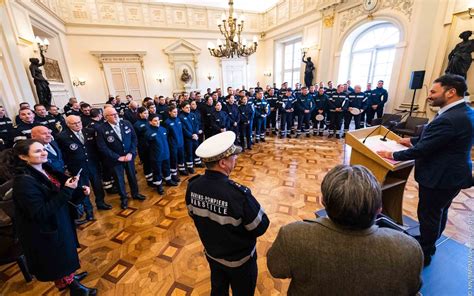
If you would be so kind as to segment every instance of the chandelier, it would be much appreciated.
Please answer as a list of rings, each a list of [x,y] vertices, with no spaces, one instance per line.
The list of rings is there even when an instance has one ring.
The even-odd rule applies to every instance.
[[[246,39],[242,39],[241,36],[245,20],[243,15],[239,19],[233,8],[233,0],[229,0],[229,14],[228,18],[223,12],[221,19],[221,24],[218,20],[218,27],[221,33],[224,37],[224,43],[221,39],[217,39],[217,48],[212,42],[208,42],[208,49],[211,55],[218,58],[234,58],[234,56],[241,57],[246,57],[251,55],[256,52],[258,41],[256,36],[253,37],[253,41],[249,44]]]

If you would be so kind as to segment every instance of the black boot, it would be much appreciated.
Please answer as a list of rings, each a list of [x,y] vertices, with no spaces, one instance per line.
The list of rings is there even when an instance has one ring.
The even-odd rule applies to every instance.
[[[172,177],[171,177],[173,181],[178,182],[180,182],[180,179],[178,175],[172,175]]]
[[[187,176],[190,174],[185,170],[187,169],[181,169],[183,170],[179,170],[179,174],[183,176]]]
[[[172,180],[167,180],[166,183],[167,186],[178,186],[178,182],[174,181],[176,180],[170,179]]]
[[[68,287],[70,291],[70,295],[73,296],[95,296],[97,293],[97,289],[95,288],[89,288],[83,285],[79,282],[75,280],[70,284],[69,283]]]
[[[192,167],[188,167],[187,169],[189,173],[190,174],[194,174],[195,172],[194,168]]]
[[[157,191],[159,195],[163,195],[164,194],[164,190],[162,184],[161,184],[157,186]]]

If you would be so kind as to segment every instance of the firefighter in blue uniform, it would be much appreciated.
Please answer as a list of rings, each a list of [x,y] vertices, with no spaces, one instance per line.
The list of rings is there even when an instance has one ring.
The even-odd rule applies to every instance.
[[[360,129],[360,121],[361,115],[364,111],[366,107],[364,102],[365,98],[365,93],[361,91],[361,86],[355,84],[354,91],[348,95],[348,109],[345,114],[344,121],[344,136],[349,131],[350,123],[354,118],[355,129]],[[360,114],[353,114],[353,110],[359,110]]]
[[[343,85],[338,85],[337,90],[328,101],[328,106],[330,117],[330,122],[331,126],[328,128],[330,129],[329,133],[329,137],[333,137],[335,133],[337,139],[341,139],[341,133],[340,135],[344,111],[348,110],[347,109],[347,95],[343,91]]]
[[[8,116],[7,118],[5,110],[3,106],[0,106],[0,152],[4,149],[9,148],[12,146],[12,137],[13,125],[12,121]]]
[[[234,95],[229,95],[227,98],[226,104],[223,106],[223,110],[227,113],[228,117],[228,129],[236,134],[236,138],[239,133],[240,113],[238,107],[239,106],[235,103],[235,99]]]
[[[19,112],[19,121],[17,122],[17,126],[13,129],[12,134],[13,142],[16,143],[17,141],[31,138],[31,129],[36,126],[41,126],[41,124],[35,121],[35,116],[33,112],[27,107],[23,107]]]
[[[263,94],[263,90],[259,90],[256,94],[256,98],[254,102],[255,116],[254,114],[255,135],[256,133],[255,139],[255,143],[258,143],[260,141],[265,142],[265,123],[270,110],[268,102],[264,99]]]
[[[291,88],[286,88],[284,96],[279,99],[277,103],[279,107],[281,116],[280,115],[281,120],[280,127],[280,138],[285,138],[290,131],[293,125],[293,115],[295,108],[296,103],[296,99],[293,97]]]
[[[126,173],[131,192],[132,198],[140,201],[145,200],[145,196],[141,195],[139,192],[136,176],[134,161],[136,154],[137,138],[132,125],[127,121],[123,121],[119,119],[117,110],[113,107],[109,107],[104,110],[104,115],[107,122],[98,127],[97,136],[97,143],[99,150],[105,159],[104,164],[112,168],[116,184],[118,188],[121,201],[121,208],[124,209],[128,208],[128,200],[125,187],[124,172]]]
[[[212,121],[212,115],[214,111],[214,104],[213,97],[215,94],[214,92],[212,95],[208,97],[205,104],[200,106],[202,106],[200,110],[203,127],[204,134],[206,139],[212,136],[212,129],[211,125]]]
[[[182,122],[178,117],[178,111],[176,106],[171,105],[168,112],[169,116],[165,123],[168,135],[168,139],[170,152],[170,165],[172,177],[173,181],[179,182],[178,171],[182,175],[186,176],[190,174],[186,170],[184,162],[185,155],[184,152],[184,143]]]
[[[191,174],[195,174],[194,165],[194,153],[195,149],[193,149],[194,146],[198,147],[198,136],[199,128],[194,115],[191,112],[190,102],[186,101],[181,104],[181,111],[179,114],[179,119],[181,120],[182,124],[184,142],[184,146],[186,167],[187,171]]]
[[[307,87],[303,86],[301,90],[301,94],[299,96],[297,100],[296,108],[298,111],[298,120],[297,137],[301,135],[301,133],[305,133],[306,137],[310,137],[310,125],[311,115],[315,107],[314,101],[311,95],[310,95]]]
[[[315,107],[312,115],[313,125],[313,135],[323,136],[325,125],[325,121],[328,102],[328,98],[326,94],[324,92],[324,88],[320,87],[322,88],[319,88],[317,93],[315,97],[314,95]],[[318,118],[315,117],[319,115],[323,116],[321,118],[316,119]]]
[[[69,173],[74,177],[82,169],[79,186],[89,186],[90,181],[95,197],[95,201],[96,205],[99,210],[109,210],[113,207],[105,202],[105,193],[102,184],[102,179],[99,166],[100,160],[99,152],[97,147],[94,130],[83,128],[80,116],[71,115],[66,118],[67,127],[59,134],[57,141],[63,154],[64,162]],[[86,212],[88,205],[86,202]]]
[[[240,119],[239,129],[240,143],[245,151],[245,143],[248,150],[252,150],[251,145],[252,147],[252,128],[254,115],[254,111],[253,104],[249,103],[247,96],[243,96],[240,100],[239,110],[241,121]]]
[[[194,142],[193,140],[193,148],[194,166],[197,167],[204,167],[204,165],[201,160],[197,155],[196,157],[195,151],[199,145],[199,144],[203,142],[203,135],[204,137],[202,121],[201,117],[201,113],[198,108],[198,102],[194,101],[191,101],[190,104],[191,109],[191,113],[194,117],[195,119],[194,123],[198,132],[198,137],[197,144],[195,140]]]
[[[54,137],[55,136],[59,133],[59,131],[56,126],[56,121],[54,117],[48,114],[48,113],[45,106],[41,104],[35,104],[34,107],[35,117],[35,121],[41,125],[48,127],[51,131]]]
[[[157,114],[160,116],[160,123],[163,124],[166,119],[167,119],[169,115],[168,116],[169,107],[166,103],[166,98],[162,96],[160,96],[159,99],[159,103],[154,105],[156,106],[156,113]]]
[[[148,185],[153,187],[153,174],[151,166],[149,159],[149,151],[148,142],[146,136],[149,126],[148,118],[149,114],[148,110],[144,107],[139,107],[137,111],[138,117],[136,121],[133,125],[135,132],[137,136],[137,148],[140,161],[143,167],[144,175]]]
[[[364,91],[365,97],[363,101],[363,105],[365,106],[364,112],[362,113],[361,114],[360,127],[363,128],[366,126],[370,126],[371,121],[370,123],[367,119],[367,114],[369,107],[370,109],[369,103],[369,99],[371,96],[372,90],[371,85],[370,81],[368,84],[367,82],[366,90]]]
[[[269,105],[270,111],[270,112],[268,116],[266,124],[266,128],[269,129],[271,128],[271,132],[274,136],[275,135],[277,134],[276,124],[277,120],[277,114],[278,108],[277,103],[278,97],[275,93],[275,90],[272,88],[270,88],[267,93],[265,97],[265,98]]]
[[[176,181],[172,180],[170,168],[170,154],[167,134],[167,130],[163,127],[160,126],[160,119],[158,114],[152,114],[149,118],[149,128],[146,135],[149,145],[149,151],[151,165],[153,172],[153,183],[156,187],[157,191],[160,195],[164,195],[163,182],[163,178],[167,186],[177,186],[178,184]]]
[[[384,84],[383,80],[379,80],[376,88],[371,92],[371,96],[369,97],[367,119],[370,123],[376,114],[378,118],[382,118],[385,103],[387,103],[388,99],[388,94],[387,90],[383,88],[383,84]]]
[[[233,295],[254,295],[258,273],[256,247],[256,239],[265,233],[269,225],[269,220],[263,209],[248,188],[229,179],[229,176],[236,164],[237,154],[241,152],[241,148],[234,145],[235,139],[235,133],[228,131],[209,138],[200,145],[196,152],[206,164],[207,168],[204,175],[197,175],[190,179],[186,193],[186,203],[188,211],[194,222],[205,249],[205,253],[211,270],[211,295],[229,295],[229,286],[231,287]]]
[[[222,103],[220,102],[216,102],[216,104],[210,118],[210,136],[212,136],[222,132],[227,131],[227,130],[229,126],[229,120],[228,116],[226,112],[222,110]]]

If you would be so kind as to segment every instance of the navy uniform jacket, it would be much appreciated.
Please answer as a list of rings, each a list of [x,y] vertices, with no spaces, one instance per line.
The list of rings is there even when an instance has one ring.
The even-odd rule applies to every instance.
[[[206,104],[204,105],[202,105],[201,112],[201,117],[204,128],[205,130],[210,129],[211,125],[211,121],[212,113],[214,112],[215,108]]]
[[[170,147],[180,148],[184,146],[183,129],[181,120],[178,118],[173,118],[169,117],[165,122],[166,127],[168,135],[168,140]]]
[[[197,135],[199,133],[196,130],[197,124],[196,126],[194,114],[182,112],[179,114],[179,118],[182,124],[183,136],[185,141],[191,141],[192,139],[192,135],[195,134]]]
[[[255,119],[261,119],[269,114],[269,106],[268,102],[264,99],[262,98],[261,100],[255,99],[254,103],[255,115]]]
[[[199,110],[197,109],[195,110],[191,110],[191,114],[193,114],[195,119],[195,123],[197,126],[197,131],[201,130],[202,131],[203,129],[201,117],[201,114]]]
[[[150,126],[146,134],[147,139],[149,144],[150,154],[150,160],[153,162],[166,160],[170,158],[170,154],[168,141],[167,130],[163,127],[159,126],[159,127]]]
[[[328,98],[326,94],[319,95],[319,93],[314,97],[315,105],[315,110],[322,110],[325,112],[327,111],[328,103]]]
[[[315,106],[312,96],[308,93],[307,95],[302,95],[301,93],[297,100],[296,108],[300,113],[304,113],[305,110],[309,110],[311,112],[314,110]]]
[[[244,105],[243,104],[238,107],[239,109],[241,121],[239,121],[243,124],[252,124],[254,116],[254,109],[252,104],[248,103]]]
[[[240,120],[240,113],[237,105],[235,104],[229,105],[231,104],[226,104],[223,108],[223,110],[227,113],[229,121],[229,125],[230,127],[234,127],[234,123],[235,123],[239,124]]]
[[[124,113],[124,119],[128,121],[132,124],[133,124],[139,119],[137,110],[134,111],[130,109],[126,109]]]
[[[460,189],[472,187],[472,173],[471,150],[474,139],[474,111],[464,102],[449,109],[437,117],[426,126],[420,137],[411,139],[413,147],[406,150],[393,153],[393,158],[398,161],[402,161],[415,159],[415,180],[420,184],[428,188],[445,189]]]
[[[384,105],[388,100],[388,91],[383,88],[379,88],[377,87],[371,91],[371,95],[369,98],[369,106],[374,105],[378,105],[379,107],[383,107]]]
[[[13,124],[11,119],[5,116],[6,117],[0,118],[0,139],[4,141],[3,146],[1,143],[0,145],[0,149],[1,151],[1,147],[7,148],[12,146],[12,138]]]
[[[264,234],[269,225],[269,220],[263,209],[252,194],[250,189],[231,180],[225,175],[217,171],[207,170],[204,175],[198,175],[190,179],[186,194],[186,201],[188,212],[193,219],[208,257],[228,267],[239,267],[255,253],[256,243],[256,238]]]
[[[370,103],[369,99],[370,99],[372,92],[372,90],[367,90],[365,91],[364,92],[365,96],[366,96],[364,100],[364,104],[366,107],[367,110],[370,105],[369,103]]]
[[[346,110],[348,106],[348,103],[347,96],[344,92],[340,93],[335,92],[332,96],[328,101],[328,107],[329,111],[334,112],[336,108],[341,108],[344,110]]]
[[[31,130],[33,127],[40,126],[41,124],[35,121],[32,123],[26,123],[20,120],[17,126],[13,129],[12,134],[13,142],[15,142],[15,143],[20,140],[30,139],[31,137]]]
[[[348,99],[349,103],[348,107],[357,108],[363,110],[365,110],[367,106],[366,105],[366,97],[365,93],[362,92],[358,93],[353,92],[348,95]]]
[[[216,111],[214,110],[211,115],[211,126],[210,128],[214,134],[220,133],[222,128],[228,129],[229,127],[229,120],[228,116],[226,112],[222,110],[220,111]]]
[[[121,130],[122,140],[117,135],[112,127],[109,123],[104,123],[100,125],[97,129],[97,144],[100,152],[105,158],[104,162],[108,165],[113,166],[119,165],[121,162],[117,161],[119,157],[124,156],[130,153],[135,157],[136,155],[137,141],[137,137],[132,126],[128,121],[124,120],[120,120],[119,125]]]
[[[99,153],[94,135],[95,131],[91,129],[82,129],[84,140],[84,145],[72,130],[67,128],[62,132],[61,132],[57,138],[58,145],[64,154],[64,160],[67,169],[72,175],[76,175],[78,171],[82,168],[86,169],[88,167],[96,167],[100,161]]]
[[[90,115],[86,116],[88,115],[81,114],[80,119],[81,117],[82,125],[85,126],[89,125],[92,120]]]
[[[147,119],[138,119],[133,126],[135,130],[135,132],[137,136],[137,144],[140,150],[141,149],[146,149],[148,146],[148,142],[146,138],[146,134],[150,125]]]
[[[168,112],[169,108],[169,106],[165,104],[163,105],[157,104],[156,107],[156,112],[160,117],[160,125],[164,123],[169,116]]]
[[[271,111],[271,108],[275,108],[274,111],[276,110],[277,106],[277,104],[278,96],[274,94],[273,96],[267,95],[266,94],[265,99],[268,103]]]
[[[331,98],[333,94],[335,94],[337,91],[337,89],[333,88],[326,88],[324,94],[325,94],[329,97],[327,98]]]
[[[50,142],[50,146],[53,148],[56,153],[56,155],[53,154],[48,151],[48,157],[47,155],[48,163],[55,171],[57,171],[63,173],[65,172],[65,165],[62,152],[57,142],[53,140],[53,141]]]
[[[280,108],[281,111],[287,113],[285,110],[295,109],[296,101],[296,99],[292,96],[289,97],[285,95],[283,97],[279,99],[278,104]]]
[[[67,126],[64,117],[60,114],[59,114],[56,116],[50,114],[54,119],[54,124],[55,126],[58,131],[66,128]],[[85,127],[84,123],[83,126],[84,127]]]
[[[46,117],[41,117],[37,115],[35,117],[35,121],[41,125],[48,127],[52,132],[53,134],[57,134],[59,131],[56,127],[56,121],[53,116],[49,115],[45,116]]]

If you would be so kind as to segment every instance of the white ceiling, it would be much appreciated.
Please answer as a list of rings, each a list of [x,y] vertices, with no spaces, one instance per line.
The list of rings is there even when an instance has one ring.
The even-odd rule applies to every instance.
[[[250,11],[263,12],[268,9],[275,5],[279,0],[234,0],[234,8],[239,10]],[[164,3],[185,4],[212,7],[228,8],[228,0],[154,0],[149,2]]]

